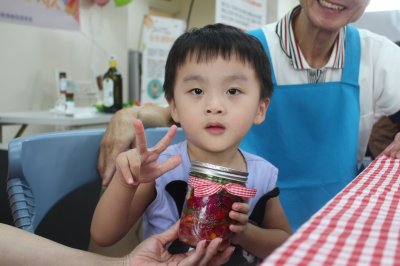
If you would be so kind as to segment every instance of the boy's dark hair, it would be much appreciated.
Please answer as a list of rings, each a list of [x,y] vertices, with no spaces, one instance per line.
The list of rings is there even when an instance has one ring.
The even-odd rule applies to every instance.
[[[194,28],[180,36],[174,43],[170,51],[166,62],[164,84],[163,86],[166,99],[170,100],[174,98],[174,87],[178,68],[184,64],[187,58],[194,57],[199,62],[209,61],[215,59],[219,56],[227,60],[233,55],[245,63],[247,63],[254,68],[255,73],[261,88],[260,99],[271,97],[273,89],[271,78],[271,70],[269,61],[261,43],[254,37],[234,27],[218,23],[206,26],[202,28]]]

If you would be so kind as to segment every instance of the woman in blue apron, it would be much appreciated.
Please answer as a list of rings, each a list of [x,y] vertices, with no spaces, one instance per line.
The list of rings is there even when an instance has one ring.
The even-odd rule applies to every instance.
[[[280,198],[293,230],[295,230],[337,193],[350,181],[357,175],[358,128],[360,114],[359,109],[359,93],[358,78],[360,55],[359,35],[355,28],[348,26],[346,32],[345,63],[341,81],[309,84],[287,85],[278,85],[274,73],[272,73],[274,90],[270,105],[267,111],[267,118],[264,123],[258,126],[254,126],[243,141],[241,147],[246,150],[267,159],[279,169],[278,185],[281,192]],[[261,29],[249,32],[261,41],[269,58],[271,58],[265,36]]]
[[[395,44],[383,37],[364,30],[358,30],[346,24],[356,21],[363,13],[370,0],[354,0],[342,2],[323,0],[299,0],[300,4],[275,24],[248,32],[261,41],[272,65],[274,91],[266,117],[262,125],[253,127],[242,143],[242,148],[265,158],[275,165],[279,170],[278,183],[281,201],[293,230],[295,230],[346,186],[357,174],[357,163],[362,160],[375,117],[386,113],[393,119],[400,123],[400,94],[398,88],[400,50]],[[400,134],[394,143],[386,149],[385,153],[390,156],[400,158]]]

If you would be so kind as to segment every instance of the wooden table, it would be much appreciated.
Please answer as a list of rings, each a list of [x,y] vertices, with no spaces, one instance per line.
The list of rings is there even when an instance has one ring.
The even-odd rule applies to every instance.
[[[293,234],[281,247],[276,250],[263,262],[262,266],[277,265],[324,265],[328,266],[335,265],[385,265],[400,265],[400,160],[391,158],[382,155],[375,160],[345,188]]]

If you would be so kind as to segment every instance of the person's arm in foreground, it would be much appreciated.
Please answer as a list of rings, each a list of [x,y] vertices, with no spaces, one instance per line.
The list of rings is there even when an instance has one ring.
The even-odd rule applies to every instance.
[[[60,266],[73,265],[97,266],[108,265],[106,266],[121,265],[128,266],[153,264],[178,265],[219,265],[227,262],[234,248],[230,247],[221,253],[217,253],[217,249],[222,240],[219,238],[213,240],[207,246],[205,241],[200,241],[195,250],[185,253],[172,255],[166,249],[166,245],[177,238],[178,230],[178,222],[173,227],[161,234],[155,235],[145,240],[126,256],[119,258],[112,258],[89,252],[71,248],[57,243],[39,236],[5,224],[0,224],[0,265],[10,265],[14,266],[23,265],[37,266],[56,265]]]
[[[152,127],[170,126],[172,123],[169,108],[165,108],[154,105],[144,105],[143,107],[137,108],[126,108],[121,110],[114,114],[108,125],[100,146],[100,151],[98,161],[98,168],[103,180],[103,185],[108,185],[115,171],[115,162],[117,155],[126,150],[135,146],[134,139],[135,141],[135,132],[133,126],[132,128],[133,123],[136,119],[140,119],[144,123],[145,128]]]

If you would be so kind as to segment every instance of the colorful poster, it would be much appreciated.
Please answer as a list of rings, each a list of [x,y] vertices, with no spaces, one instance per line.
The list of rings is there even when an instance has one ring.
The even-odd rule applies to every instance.
[[[141,47],[142,53],[141,102],[145,103],[149,102],[163,106],[168,105],[164,98],[163,87],[165,64],[170,49],[175,40],[185,31],[186,25],[184,20],[153,16],[146,15],[144,18]]]
[[[43,27],[73,30],[80,30],[79,15],[79,0],[0,0],[0,21]]]
[[[216,12],[215,23],[222,23],[234,26],[239,28],[243,30],[247,30],[253,28],[266,24],[266,13],[267,15],[266,2],[268,0],[216,0]]]

